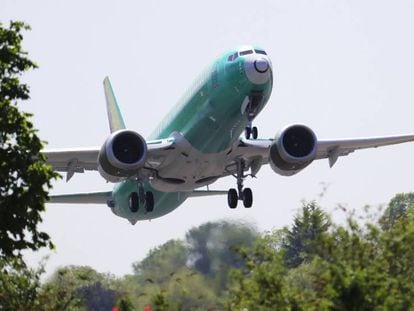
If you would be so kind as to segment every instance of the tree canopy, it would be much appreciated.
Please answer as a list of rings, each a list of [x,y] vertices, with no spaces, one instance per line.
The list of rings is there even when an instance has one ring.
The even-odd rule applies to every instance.
[[[51,187],[51,181],[59,176],[45,162],[45,158],[40,152],[43,146],[30,120],[31,114],[20,111],[17,105],[20,101],[29,99],[29,87],[25,84],[20,82],[20,77],[24,72],[37,67],[35,63],[29,59],[22,47],[22,31],[30,28],[23,23],[19,22],[11,22],[7,29],[0,22],[0,159],[0,257],[4,258],[19,257],[21,250],[28,249],[36,250],[45,246],[53,247],[48,233],[38,231],[38,225],[42,220],[41,213],[45,208],[45,203],[48,199],[48,191]]]
[[[358,223],[351,214],[346,225],[331,225],[329,230],[316,230],[314,235],[300,235],[302,239],[300,245],[312,245],[312,248],[303,247],[300,258],[307,258],[294,265],[288,260],[283,260],[290,251],[289,245],[286,241],[286,230],[279,230],[258,240],[253,248],[241,250],[247,263],[245,267],[233,272],[233,284],[229,293],[228,309],[233,310],[249,309],[274,310],[275,306],[280,310],[408,310],[414,308],[414,267],[412,263],[414,259],[414,251],[412,247],[414,240],[414,217],[400,217],[395,219],[393,226],[384,231],[378,223]],[[295,217],[294,228],[305,223],[307,218],[328,218],[320,208],[305,209],[311,214],[303,213]],[[297,231],[288,230],[288,236]]]
[[[183,240],[171,240],[151,250],[147,256],[133,265],[133,274],[118,278],[104,273],[100,273],[89,267],[71,266],[60,268],[44,282],[40,282],[42,268],[32,269],[17,264],[12,268],[0,269],[0,308],[32,310],[102,310],[117,306],[119,311],[142,310],[149,306],[153,310],[373,310],[409,310],[414,308],[414,226],[413,214],[409,211],[404,217],[397,217],[392,226],[383,229],[380,221],[362,220],[351,213],[345,224],[336,224],[330,221],[326,212],[315,202],[304,204],[289,227],[261,234],[248,225],[223,221],[207,223],[190,229]],[[201,262],[209,266],[197,266],[196,261],[204,256]]]

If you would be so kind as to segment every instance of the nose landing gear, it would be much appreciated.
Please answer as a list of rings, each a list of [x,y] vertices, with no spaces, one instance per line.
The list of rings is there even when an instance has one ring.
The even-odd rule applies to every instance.
[[[245,128],[245,135],[246,139],[250,139],[251,136],[253,139],[257,139],[258,137],[258,131],[257,127],[253,127],[250,125]]]
[[[229,189],[228,194],[228,203],[229,207],[233,209],[236,208],[239,200],[243,201],[244,208],[251,208],[253,201],[253,196],[251,188],[243,188],[243,179],[248,176],[244,174],[244,160],[241,159],[236,162],[237,166],[237,171],[235,176],[237,180],[237,190],[233,188]]]
[[[246,107],[244,112],[246,115],[249,122],[248,126],[245,129],[245,135],[246,139],[250,139],[251,136],[254,140],[258,138],[258,131],[257,127],[252,127],[252,122],[255,117],[258,113],[263,102],[263,96],[261,92],[252,92],[248,98],[248,103]]]

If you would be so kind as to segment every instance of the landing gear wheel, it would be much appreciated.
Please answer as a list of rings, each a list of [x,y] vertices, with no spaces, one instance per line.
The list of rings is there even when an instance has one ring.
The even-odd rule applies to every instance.
[[[238,195],[236,189],[232,188],[228,191],[228,203],[229,207],[233,209],[237,207],[238,199]]]
[[[129,208],[132,213],[136,213],[139,209],[139,197],[137,192],[132,192],[129,197]]]
[[[245,135],[246,139],[250,139],[251,133],[252,135],[252,131],[251,127],[246,127],[245,130]]]
[[[154,208],[154,197],[152,192],[151,191],[147,191],[145,195],[145,206],[146,212],[152,212]]]
[[[253,139],[257,139],[258,137],[258,131],[257,127],[253,127],[252,130],[252,137]]]
[[[250,208],[252,206],[253,200],[252,190],[249,188],[245,188],[243,191],[243,204],[245,208]]]

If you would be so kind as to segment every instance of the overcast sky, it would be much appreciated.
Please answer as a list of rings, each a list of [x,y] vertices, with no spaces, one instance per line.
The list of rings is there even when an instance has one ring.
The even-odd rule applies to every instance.
[[[48,141],[48,148],[67,147],[101,146],[109,132],[102,83],[104,77],[109,74],[127,126],[145,136],[149,135],[202,69],[218,55],[233,47],[245,44],[261,45],[267,51],[273,61],[275,82],[271,100],[255,122],[262,138],[273,137],[280,128],[291,123],[304,123],[311,127],[319,138],[340,138],[384,135],[414,132],[414,47],[413,42],[414,20],[414,1],[337,1],[333,0],[259,1],[78,1],[32,1],[0,0],[0,19],[4,24],[11,20],[23,20],[32,26],[32,31],[25,33],[24,46],[40,68],[24,76],[31,88],[31,100],[21,106],[34,114],[33,120],[42,139]],[[115,217],[106,206],[48,205],[41,228],[52,236],[57,251],[26,255],[33,265],[45,254],[50,254],[47,269],[49,273],[59,266],[71,264],[91,266],[101,272],[109,271],[118,275],[130,273],[132,263],[143,258],[150,249],[173,238],[183,238],[186,231],[205,222],[226,219],[254,222],[261,231],[275,229],[290,224],[302,200],[316,200],[325,183],[329,185],[326,195],[318,201],[331,213],[339,203],[358,209],[368,204],[376,206],[387,203],[396,193],[414,190],[413,171],[414,143],[374,150],[362,151],[340,159],[333,169],[329,169],[327,160],[314,163],[296,176],[288,178],[276,175],[269,167],[262,168],[257,179],[245,181],[254,191],[254,207],[248,210],[227,208],[227,197],[198,198],[190,199],[172,213],[150,222],[139,222],[133,227],[124,219]],[[69,183],[56,182],[52,193],[64,193],[109,190],[113,187],[94,172],[73,177]],[[216,183],[212,188],[225,190],[236,185],[234,178],[226,178]]]

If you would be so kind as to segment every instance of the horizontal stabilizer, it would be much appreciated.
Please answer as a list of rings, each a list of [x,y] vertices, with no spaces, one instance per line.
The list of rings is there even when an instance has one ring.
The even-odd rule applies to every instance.
[[[205,196],[222,195],[227,195],[228,191],[214,190],[195,190],[188,196],[191,197],[201,197]]]
[[[53,203],[76,204],[107,204],[107,201],[112,199],[112,191],[106,192],[83,193],[74,194],[56,195],[50,196],[49,203]]]

